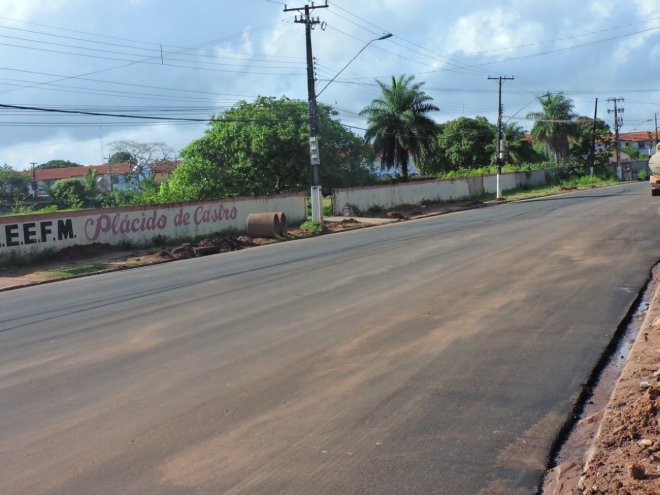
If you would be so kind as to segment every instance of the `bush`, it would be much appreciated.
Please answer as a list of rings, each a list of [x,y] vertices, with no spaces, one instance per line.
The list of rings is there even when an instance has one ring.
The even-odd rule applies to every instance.
[[[126,190],[120,190],[116,189],[104,195],[100,199],[101,207],[118,207],[131,205],[135,199],[137,195],[136,191]]]
[[[371,205],[367,210],[367,214],[370,216],[379,216],[385,213],[387,211],[382,206],[378,205]]]
[[[312,217],[308,217],[308,219],[300,225],[300,228],[309,232],[319,234],[323,232],[323,227],[322,225],[318,223],[314,223],[311,218]]]
[[[637,175],[639,180],[644,181],[648,180],[649,176],[649,175],[648,171],[644,170],[640,170]]]
[[[83,207],[85,203],[86,195],[85,187],[80,180],[74,178],[57,180],[49,189],[49,194],[57,202],[59,206],[68,209],[79,209]]]
[[[497,170],[497,166],[484,166],[486,167],[470,168],[461,167],[454,170],[442,172],[437,175],[438,178],[458,178],[496,174]],[[518,165],[508,164],[502,167],[502,173],[525,172],[530,172],[536,170],[555,168],[556,166],[553,162],[549,161],[537,162],[523,163]]]
[[[333,211],[333,207],[332,203],[328,203],[330,204],[324,204],[323,209],[323,216],[333,216],[334,212]]]

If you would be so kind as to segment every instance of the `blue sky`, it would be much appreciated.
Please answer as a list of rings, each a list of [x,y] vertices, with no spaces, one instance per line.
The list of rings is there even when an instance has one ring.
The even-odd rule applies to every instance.
[[[611,122],[606,98],[624,97],[624,131],[654,129],[653,114],[660,109],[660,5],[651,0],[546,1],[526,0],[454,2],[433,0],[337,0],[314,12],[325,24],[313,30],[318,90],[369,41],[388,31],[395,35],[386,40],[373,42],[321,96],[320,101],[335,106],[343,123],[360,129],[366,122],[356,114],[377,94],[374,79],[387,80],[391,75],[414,74],[440,109],[433,117],[440,122],[462,116],[483,115],[495,122],[497,106],[497,84],[487,76],[514,76],[504,87],[505,115],[529,130],[531,123],[521,118],[538,107],[535,98],[547,91],[561,91],[574,100],[578,114],[593,115],[594,98],[599,98],[599,116]],[[294,23],[294,13],[283,13],[284,2],[272,0],[193,0],[186,2],[167,0],[1,0],[0,5],[0,104],[110,113],[203,119],[223,111],[238,100],[265,95],[306,99],[304,26]],[[177,151],[204,133],[204,123],[131,120],[112,117],[55,114],[0,107],[0,161],[20,170],[55,158],[86,164],[101,164],[108,155],[108,143],[116,140],[163,141]]]

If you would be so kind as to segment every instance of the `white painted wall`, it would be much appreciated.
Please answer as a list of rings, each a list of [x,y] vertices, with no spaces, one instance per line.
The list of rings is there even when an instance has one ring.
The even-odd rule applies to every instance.
[[[443,201],[464,199],[471,196],[466,179],[446,179],[443,180],[420,181],[390,185],[374,186],[359,188],[335,189],[333,193],[333,203],[336,215],[340,213],[346,202],[364,211],[375,205],[384,208],[389,208],[404,204],[418,204],[424,200],[436,200]]]
[[[229,229],[246,230],[247,215],[253,213],[283,211],[289,222],[297,222],[306,219],[306,203],[305,192],[287,195],[250,198],[235,198],[222,200],[152,206],[99,209],[60,213],[38,214],[0,217],[0,258],[12,254],[31,255],[47,249],[58,250],[69,246],[96,243],[104,243],[115,245],[128,241],[137,245],[149,245],[155,236],[163,236],[172,239],[214,234]]]
[[[367,211],[370,207],[378,206],[386,209],[405,204],[419,204],[423,201],[446,201],[466,199],[473,195],[477,195],[483,192],[496,194],[496,175],[485,175],[487,176],[464,178],[432,180],[388,185],[357,188],[335,189],[333,193],[333,206],[335,214],[341,214],[342,209],[347,203],[358,208],[362,211]],[[546,184],[546,172],[552,173],[552,170],[537,170],[530,173],[522,172],[501,174],[502,191],[514,189],[523,186],[534,186]]]

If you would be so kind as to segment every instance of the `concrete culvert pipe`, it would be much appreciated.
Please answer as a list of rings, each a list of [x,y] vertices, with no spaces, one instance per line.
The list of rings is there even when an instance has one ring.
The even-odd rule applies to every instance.
[[[286,216],[284,212],[276,212],[279,218],[280,232],[281,235],[286,235],[288,230],[288,225]]]
[[[247,234],[252,237],[273,237],[281,233],[280,218],[278,212],[270,212],[266,213],[259,213],[249,214],[247,220]]]

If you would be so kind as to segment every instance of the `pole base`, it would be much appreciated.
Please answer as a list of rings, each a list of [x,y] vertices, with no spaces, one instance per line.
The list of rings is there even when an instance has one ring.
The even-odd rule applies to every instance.
[[[312,186],[311,189],[312,223],[322,224],[323,220],[323,214],[322,203],[323,199],[321,190],[321,186]]]

